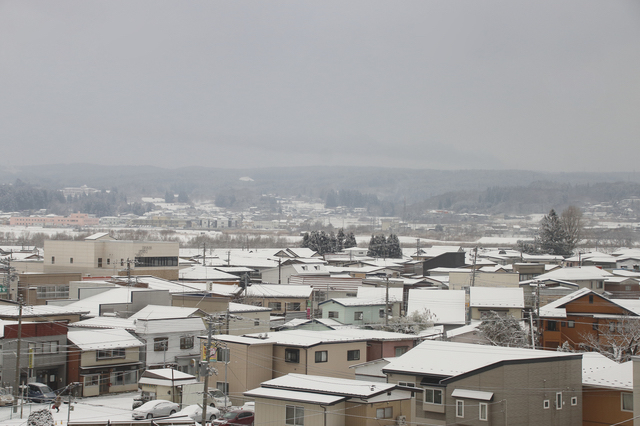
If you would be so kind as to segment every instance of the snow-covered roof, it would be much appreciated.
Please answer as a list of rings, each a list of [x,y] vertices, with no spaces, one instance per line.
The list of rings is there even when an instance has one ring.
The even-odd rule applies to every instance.
[[[176,370],[168,368],[164,368],[162,369],[156,369],[144,371],[138,383],[141,384],[168,386],[174,386],[194,383],[198,383],[198,382],[195,376]]]
[[[179,270],[179,276],[181,280],[208,280],[231,281],[239,281],[239,277],[235,275],[224,272],[214,267],[198,265],[195,265]]]
[[[95,330],[79,330],[69,329],[67,336],[69,341],[84,351],[133,347],[137,347],[144,346],[144,343],[139,340],[127,331],[123,329]]]
[[[407,315],[417,311],[422,312],[426,309],[437,318],[433,320],[438,324],[465,324],[466,319],[465,296],[464,290],[441,290],[409,289]]]
[[[96,233],[89,236],[84,239],[87,240],[97,240],[105,237],[109,237],[109,239],[114,239],[114,238],[109,236],[109,233],[103,232],[99,233]]]
[[[594,263],[616,263],[616,257],[604,253],[598,252],[591,252],[589,253],[585,253],[578,255],[565,259],[565,263],[567,261],[579,262],[577,261],[585,261],[587,260]]]
[[[310,298],[312,291],[312,287],[307,285],[276,284],[254,284],[247,288],[246,293],[246,297],[267,298]]]
[[[347,307],[372,306],[385,305],[385,301],[377,299],[368,299],[353,297],[348,297],[344,298],[335,298],[324,301],[319,303],[319,305],[327,304],[332,302]],[[392,301],[389,302],[392,303]]]
[[[474,287],[470,287],[470,306],[480,308],[524,308],[524,294],[523,289],[519,287],[515,288]]]
[[[209,288],[210,293],[222,296],[231,297],[235,296],[241,292],[242,288],[236,284],[227,284],[211,283]]]
[[[260,312],[269,311],[273,310],[271,308],[245,304],[230,302],[228,307],[229,313],[255,312]]]
[[[292,390],[287,390],[272,388],[268,388],[261,387],[243,393],[245,396],[253,398],[263,398],[283,400],[311,404],[332,405],[345,400],[347,397],[330,395]]]
[[[399,357],[394,358],[384,371],[397,372],[403,372],[420,375],[435,375],[447,377],[456,376],[503,361],[513,360],[542,359],[559,359],[571,356],[576,356],[576,354],[563,352],[482,345],[431,340],[427,340]]]
[[[266,340],[263,333],[246,334],[245,337],[249,337],[279,345],[284,345],[306,347],[317,345],[323,343],[349,342],[373,340],[380,341],[394,341],[415,339],[418,337],[412,335],[375,330],[367,330],[351,328],[346,328],[337,330],[323,330],[319,331],[305,330],[288,330],[268,333]]]
[[[583,357],[582,364],[582,377],[584,382],[585,377],[597,371],[603,370],[615,365],[618,365],[618,363],[603,355],[597,352],[582,352]]]
[[[566,318],[566,311],[564,307],[565,304],[591,293],[594,293],[589,289],[583,288],[576,291],[540,307],[539,313],[541,317],[545,317]]]
[[[70,327],[97,329],[106,329],[117,328],[134,331],[136,327],[133,318],[106,317],[102,316],[103,317],[96,317],[72,323]]]
[[[376,300],[386,301],[387,289],[384,287],[377,287],[363,286],[358,288],[357,294],[357,298]],[[403,287],[390,287],[388,290],[389,301],[403,301]]]
[[[89,310],[81,307],[74,306],[36,305],[24,305],[22,311],[22,317],[44,317],[64,315],[84,315],[89,314]],[[17,304],[15,305],[0,305],[0,316],[12,318],[15,316],[16,320],[19,316],[19,308]]]
[[[102,305],[115,304],[121,304],[132,303],[132,294],[139,292],[144,292],[157,291],[151,289],[131,287],[114,287],[95,295],[64,305],[63,308],[71,310],[86,311],[91,316],[95,317],[100,316],[100,308]]]
[[[129,317],[132,319],[162,319],[183,318],[194,317],[192,316],[202,317],[206,315],[203,311],[198,308],[192,307],[166,306],[164,305],[148,305]]]
[[[583,266],[581,267],[573,267],[559,268],[536,277],[537,280],[554,279],[569,281],[598,280],[614,275],[595,266]]]
[[[617,390],[633,391],[633,360],[619,364],[615,363],[607,368],[600,369],[585,375],[583,373],[583,386],[590,386],[619,389]]]
[[[206,327],[202,318],[196,317],[190,317],[188,318],[154,319],[143,319],[141,318],[135,319],[136,333],[140,335],[164,333],[185,333],[192,332],[198,334],[205,331]]]
[[[262,387],[295,390],[322,393],[349,397],[368,398],[383,392],[389,391],[397,387],[397,385],[388,383],[363,381],[351,379],[290,373],[284,376],[279,377],[262,383]]]

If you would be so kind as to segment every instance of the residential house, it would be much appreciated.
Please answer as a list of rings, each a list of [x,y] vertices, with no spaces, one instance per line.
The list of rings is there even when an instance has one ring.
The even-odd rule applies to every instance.
[[[523,319],[524,299],[523,289],[519,287],[515,288],[472,287],[469,289],[470,309],[470,316],[472,320],[480,320],[486,318],[492,311],[501,316],[511,316],[517,319]]]
[[[514,288],[519,286],[519,273],[507,272],[504,270],[487,272],[480,270],[458,269],[460,270],[450,271],[449,276],[449,290],[459,290],[474,287],[500,287],[505,288],[510,287]]]
[[[49,385],[53,390],[66,386],[67,382],[67,325],[63,322],[23,322],[21,326],[20,375],[20,382],[36,381]],[[3,332],[3,338],[1,344],[2,365],[1,378],[2,382],[11,384],[15,383],[16,375],[16,355],[18,347],[18,322],[1,321],[0,326]]]
[[[582,288],[577,291],[541,307],[539,311],[540,322],[538,326],[541,346],[546,349],[555,349],[566,341],[573,349],[582,349],[585,344],[589,346],[584,336],[590,335],[601,338],[608,330],[613,331],[617,330],[627,321],[640,321],[640,306],[628,299],[608,299],[601,294],[587,288]]]
[[[590,289],[598,293],[602,293],[605,291],[604,286],[604,282],[613,275],[612,273],[605,271],[595,266],[584,266],[580,267],[567,267],[554,270],[538,276],[535,278],[539,281],[544,281],[549,279],[572,282],[576,284],[581,288],[585,288]]]
[[[72,281],[77,281],[82,279],[82,274],[78,273],[51,273],[47,274],[41,273],[25,273],[19,275],[18,279],[19,287],[18,292],[26,303],[30,305],[46,305],[48,300],[55,299],[69,299],[69,283]]]
[[[387,304],[386,300],[374,299],[351,298],[340,298],[332,299],[319,303],[323,318],[333,319],[344,324],[357,325],[384,324],[387,319],[391,317],[397,318],[400,316],[401,300],[390,300]]]
[[[427,340],[400,357],[393,359],[382,371],[388,375],[388,382],[414,388],[417,394],[413,419],[414,424],[447,425],[455,424],[476,425],[571,425],[578,426],[582,424],[582,403],[581,354]]]
[[[198,383],[196,377],[192,375],[176,370],[169,368],[146,370],[142,374],[136,386],[144,393],[149,395],[152,399],[165,400],[177,403],[181,403],[182,398],[181,389],[183,385]]]
[[[245,392],[244,395],[255,399],[255,426],[278,424],[314,426],[334,425],[339,426],[376,426],[390,424],[412,424],[412,391],[393,384],[355,380],[313,375],[289,374],[262,383],[261,387]]]
[[[595,426],[615,424],[620,425],[632,425],[634,416],[634,394],[633,390],[634,372],[634,360],[619,364],[609,359],[609,364],[593,371],[586,371],[583,367],[583,426]],[[585,364],[587,359],[585,355]]]
[[[270,308],[273,315],[284,315],[287,319],[305,317],[309,316],[307,310],[311,308],[312,287],[308,285],[289,285],[267,284],[254,284],[246,289],[244,296],[244,303]]]
[[[121,329],[99,330],[82,330],[71,329],[68,333],[69,346],[68,353],[68,372],[67,377],[69,382],[78,382],[82,384],[82,396],[93,396],[112,393],[135,391],[137,387],[139,372],[143,366],[141,359],[141,351],[145,347],[142,342],[125,330]]]
[[[270,317],[272,310],[266,307],[229,302],[228,315],[225,315],[223,327],[227,334],[236,335],[242,335],[252,333],[267,333],[270,329]]]
[[[57,306],[45,305],[23,306],[22,313],[17,302],[6,301],[0,301],[0,319],[17,321],[21,315],[23,322],[46,322],[73,323],[91,314],[88,310],[78,307]]]

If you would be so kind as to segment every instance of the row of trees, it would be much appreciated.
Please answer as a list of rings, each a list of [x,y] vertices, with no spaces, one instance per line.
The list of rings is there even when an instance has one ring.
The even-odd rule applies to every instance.
[[[310,233],[305,233],[300,247],[308,248],[322,255],[326,253],[334,253],[339,252],[345,249],[358,246],[357,244],[354,233],[345,234],[344,230],[342,228],[338,230],[337,236],[332,230],[330,233],[323,231],[313,231]]]
[[[391,234],[387,237],[383,234],[379,234],[377,235],[372,235],[369,244],[367,255],[371,257],[394,258],[402,258],[402,251],[399,239],[397,235]]]
[[[566,256],[572,255],[582,237],[583,231],[582,212],[578,207],[570,206],[559,216],[553,208],[541,221],[538,234],[533,243],[518,241],[518,247],[522,252],[530,254],[536,254],[541,253]]]

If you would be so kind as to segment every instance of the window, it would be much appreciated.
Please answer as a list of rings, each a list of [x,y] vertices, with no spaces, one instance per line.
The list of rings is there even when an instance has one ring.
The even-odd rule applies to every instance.
[[[217,358],[216,358],[218,362],[225,362],[225,363],[230,361],[230,349],[228,348],[219,348],[217,352]]]
[[[254,326],[260,326],[261,323],[259,318],[254,318]]]
[[[217,382],[216,384],[216,388],[223,392],[226,395],[228,395],[229,391],[229,384],[226,382]]]
[[[363,312],[354,312],[354,320],[357,321],[362,321],[363,319]]]
[[[633,412],[633,394],[631,393],[621,393],[621,407],[622,411],[628,411]]]
[[[547,331],[557,331],[557,322],[555,321],[547,321]]]
[[[487,421],[488,419],[488,407],[487,403],[479,403],[479,420],[483,421]]]
[[[117,386],[132,384],[137,383],[137,376],[135,370],[132,371],[116,372],[111,373],[111,384]]]
[[[300,311],[301,304],[298,302],[287,302],[286,305],[286,310],[289,311]]]
[[[378,419],[382,419],[393,418],[393,407],[387,407],[383,408],[378,408],[376,411],[376,418]]]
[[[578,404],[578,397],[574,396],[575,397],[571,397],[571,405],[573,406],[577,406]]]
[[[329,311],[328,314],[328,318],[339,318],[339,312],[335,311]]]
[[[543,408],[545,409],[549,409],[550,407],[550,401],[548,400],[544,400],[543,403]]]
[[[52,256],[51,259],[51,264],[55,264],[55,256]]]
[[[178,256],[174,257],[135,257],[135,265],[139,267],[159,267],[178,266]]]
[[[273,310],[280,311],[281,309],[281,302],[269,302],[267,306]]]
[[[194,336],[182,336],[180,339],[180,349],[190,349],[194,347]]]
[[[596,284],[596,288],[598,289],[602,289],[603,287],[603,281],[597,281]]]
[[[98,258],[97,261],[98,264],[97,267],[100,268],[102,267],[102,258]]]
[[[395,356],[398,357],[402,355],[407,352],[408,348],[407,346],[398,346],[400,347],[395,347]]]
[[[460,400],[456,400],[456,417],[459,417],[463,418],[464,416],[464,401]]]
[[[327,362],[328,360],[328,352],[326,351],[316,351],[315,354],[315,362],[318,363],[323,362]]]
[[[609,331],[611,332],[615,332],[616,328],[616,323],[614,322],[610,322],[609,325]]]
[[[286,405],[285,420],[285,424],[287,425],[304,426],[304,407],[298,406]]]
[[[589,304],[593,304],[593,295],[589,295]]]
[[[73,258],[70,258],[70,264],[73,264]]]
[[[85,376],[84,379],[84,386],[86,387],[95,386],[99,386],[100,376],[96,374],[97,375],[93,375]]]
[[[424,392],[425,403],[437,404],[441,404],[443,403],[442,398],[442,390],[438,389],[425,389]]]
[[[291,349],[287,348],[286,350],[285,348],[285,362],[299,363],[300,362],[299,353],[299,349]]]
[[[168,337],[163,337],[159,338],[154,338],[154,351],[166,351],[168,348]]]
[[[598,323],[593,323],[592,325],[592,329],[596,331],[598,331]]]
[[[385,311],[383,308],[379,310],[379,318],[384,318],[385,316]]]
[[[119,349],[104,350],[100,350],[96,351],[96,360],[112,359],[121,358],[125,358],[126,356],[125,349],[123,348],[117,348]]]
[[[557,392],[556,395],[556,409],[558,410],[562,409],[563,402],[562,399],[562,392]]]
[[[575,321],[573,320],[569,320],[567,323],[568,328],[575,328]]]
[[[399,386],[412,387],[416,387],[414,382],[409,382],[399,381],[398,384]]]
[[[121,259],[120,262],[120,266],[124,266],[124,259]]]
[[[350,361],[360,360],[360,350],[349,350],[347,353],[347,360]]]

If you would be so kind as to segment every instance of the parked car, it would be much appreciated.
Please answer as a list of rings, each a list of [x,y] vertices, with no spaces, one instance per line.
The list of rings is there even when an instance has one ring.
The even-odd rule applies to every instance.
[[[241,408],[242,410],[255,412],[255,401],[246,401]]]
[[[252,425],[254,421],[254,412],[245,410],[234,410],[226,413],[219,419],[213,421],[213,425]]]
[[[179,409],[179,404],[164,400],[153,400],[155,401],[150,401],[132,411],[132,418],[136,420],[143,419],[149,419],[157,417],[166,417],[176,413]]]
[[[36,383],[30,383],[26,385],[25,394],[26,392],[26,399],[29,401],[39,403],[47,402],[51,402],[56,399],[56,394],[52,391],[50,387],[42,383],[34,382]]]
[[[13,405],[14,401],[14,397],[11,395],[10,391],[4,388],[0,388],[0,406],[6,406]]]
[[[180,411],[170,416],[173,417],[181,417],[186,416],[197,422],[201,422],[202,418],[202,406],[199,404],[193,404],[185,407]],[[207,407],[207,421],[210,422],[220,417],[220,410],[213,407]]]
[[[143,404],[152,400],[155,400],[156,396],[155,392],[150,392],[142,391],[140,395],[134,398],[132,405],[132,410],[134,410],[139,407],[143,405]]]

